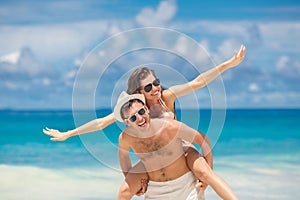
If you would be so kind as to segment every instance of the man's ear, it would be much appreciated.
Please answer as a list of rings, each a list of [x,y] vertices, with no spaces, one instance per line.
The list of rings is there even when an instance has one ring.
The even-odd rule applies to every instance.
[[[122,121],[124,122],[126,126],[130,126],[130,124],[128,120],[127,119]]]

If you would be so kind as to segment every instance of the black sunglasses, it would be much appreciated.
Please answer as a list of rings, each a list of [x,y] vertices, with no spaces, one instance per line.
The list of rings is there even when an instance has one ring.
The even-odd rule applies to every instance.
[[[159,86],[160,84],[160,83],[159,79],[155,79],[152,83],[150,83],[145,86],[143,87],[145,88],[143,88],[145,92],[150,92],[152,90],[153,84],[155,86]]]
[[[146,112],[146,110],[144,106],[139,110],[139,111],[130,117],[125,120],[128,120],[132,122],[135,122],[137,118],[136,115],[139,114],[141,116],[145,114]]]

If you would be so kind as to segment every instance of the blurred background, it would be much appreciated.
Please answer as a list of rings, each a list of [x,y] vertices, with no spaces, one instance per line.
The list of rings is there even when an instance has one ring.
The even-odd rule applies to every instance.
[[[73,83],[78,69],[88,53],[100,43],[115,34],[135,28],[154,26],[173,29],[187,35],[199,43],[205,48],[217,65],[230,58],[242,43],[247,47],[247,55],[245,60],[238,68],[223,74],[223,78],[227,89],[227,101],[228,107],[255,108],[259,107],[284,108],[299,108],[299,78],[300,74],[299,63],[299,2],[274,0],[267,2],[255,1],[232,1],[228,2],[216,1],[145,1],[98,1],[94,0],[80,1],[71,0],[65,1],[12,1],[1,1],[0,36],[0,74],[1,80],[0,109],[71,109]],[[102,101],[96,107],[106,107],[111,106],[104,96]]]

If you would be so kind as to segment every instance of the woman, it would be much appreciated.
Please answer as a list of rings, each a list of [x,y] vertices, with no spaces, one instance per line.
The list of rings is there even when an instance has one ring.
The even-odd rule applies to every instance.
[[[175,118],[175,112],[174,103],[176,98],[187,94],[193,91],[204,87],[227,69],[231,68],[240,64],[243,60],[247,49],[242,45],[237,53],[235,53],[232,58],[224,62],[216,67],[201,74],[193,80],[185,84],[173,86],[168,89],[162,90],[160,83],[154,72],[146,68],[139,68],[133,72],[128,81],[128,87],[127,92],[128,94],[141,93],[145,95],[147,107],[150,109],[150,117],[168,117]],[[52,137],[51,141],[62,141],[67,139],[72,136],[100,130],[106,127],[116,121],[115,116],[111,114],[102,118],[96,119],[75,129],[65,132],[61,132],[57,130],[47,128],[43,130],[44,133]],[[185,148],[187,163],[193,172],[195,160],[199,160],[200,156],[198,152],[188,144],[184,144]],[[209,145],[207,145],[207,148],[202,149],[205,158],[208,165],[212,168],[212,157]],[[206,188],[206,184],[199,185],[199,187],[204,189]],[[198,161],[197,163],[203,164],[203,161]],[[204,170],[207,166],[203,166]]]
[[[234,54],[233,57],[217,66],[216,67],[201,74],[193,80],[185,84],[173,86],[168,89],[163,91],[161,95],[161,99],[164,100],[166,106],[165,108],[175,113],[174,102],[177,97],[183,96],[193,91],[204,87],[221,74],[225,71],[240,64],[243,60],[246,52],[246,49],[244,45],[242,45],[239,50],[239,51]],[[93,120],[79,127],[69,131],[65,132],[60,132],[59,130],[47,128],[42,131],[53,138],[50,139],[53,141],[63,141],[73,136],[104,129],[104,128],[113,123],[117,121],[112,113],[107,116]],[[159,105],[160,103],[158,102],[160,98],[156,97],[156,98],[147,92],[140,90],[145,95],[148,107],[155,104]],[[138,87],[131,87],[131,90],[126,91],[130,94],[135,91]]]

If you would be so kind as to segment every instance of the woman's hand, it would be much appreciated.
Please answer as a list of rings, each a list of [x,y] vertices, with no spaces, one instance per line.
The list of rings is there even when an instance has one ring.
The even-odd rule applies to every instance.
[[[69,138],[71,136],[67,133],[69,132],[61,132],[55,129],[50,129],[46,127],[47,128],[43,129],[44,134],[51,136],[53,138],[49,138],[53,141],[63,141]]]
[[[142,179],[141,182],[141,189],[135,194],[138,196],[140,196],[144,194],[147,190],[149,179]]]
[[[246,51],[246,47],[243,45],[242,44],[238,52],[235,52],[235,53],[232,58],[227,61],[226,60],[226,65],[228,65],[228,68],[234,67],[238,65],[244,60]]]

